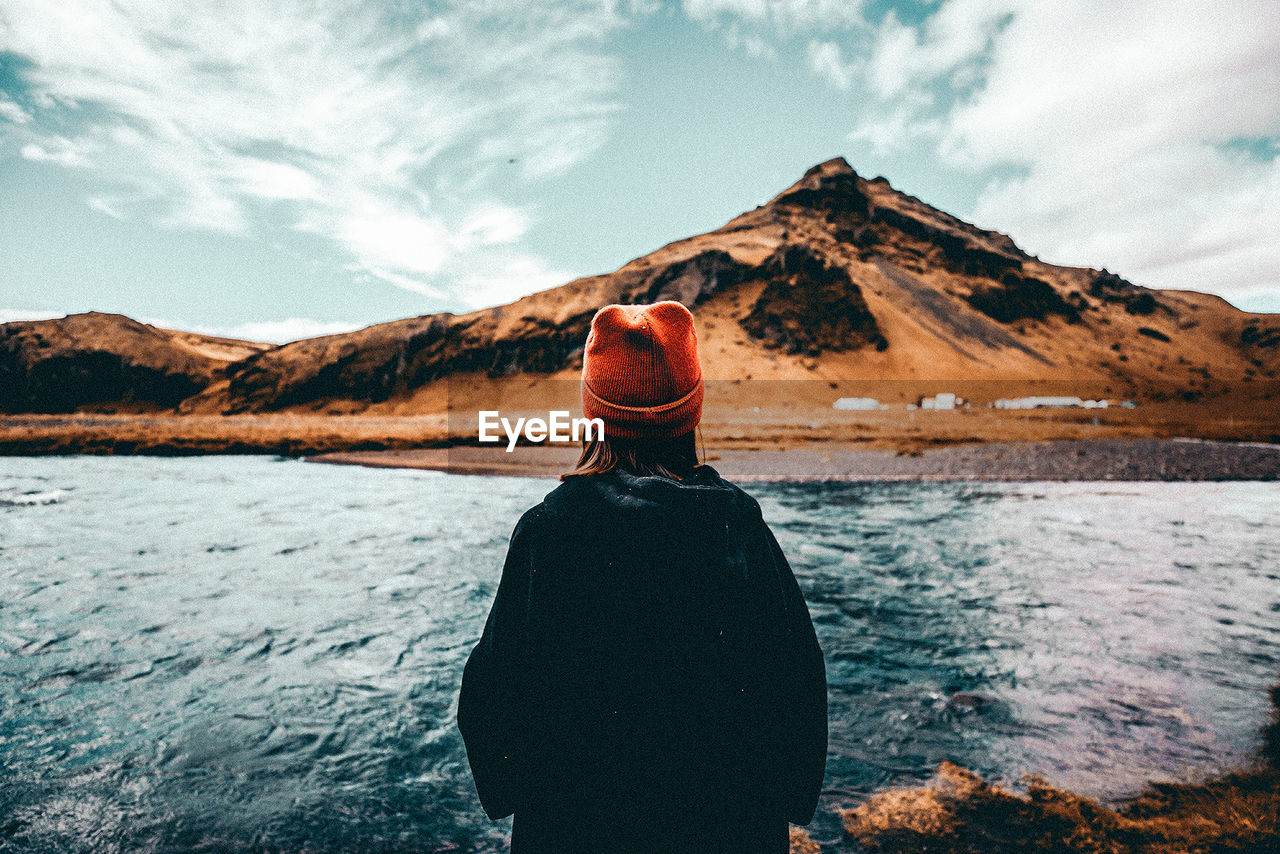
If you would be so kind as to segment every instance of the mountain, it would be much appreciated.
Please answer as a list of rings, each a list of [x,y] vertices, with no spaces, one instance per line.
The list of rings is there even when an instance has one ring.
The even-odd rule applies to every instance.
[[[0,412],[66,412],[85,406],[133,411],[172,408],[227,376],[227,368],[271,347],[267,345],[154,327],[117,314],[90,312],[54,320],[13,322],[0,325]]]
[[[102,362],[114,385],[70,382],[59,392],[52,380],[70,365],[45,365],[28,341],[44,327],[39,323],[0,326],[0,408],[49,409],[87,403],[103,389],[191,412],[336,411],[440,411],[440,383],[533,377],[574,378],[591,317],[601,305],[676,299],[694,309],[708,379],[937,380],[1064,381],[1132,396],[1182,394],[1189,398],[1245,391],[1274,379],[1280,367],[1280,316],[1243,313],[1214,295],[1138,287],[1105,270],[1052,266],[1022,252],[1007,235],[978,228],[893,189],[884,178],[864,179],[839,157],[815,167],[774,199],[709,233],[677,241],[606,274],[579,279],[498,307],[462,314],[427,315],[275,347],[222,341],[231,361],[192,357],[163,329],[151,363],[130,349],[127,370]],[[141,335],[113,315],[84,315],[46,324],[103,324],[102,346],[109,347],[110,327]],[[18,395],[8,389],[24,369],[28,378]],[[92,372],[98,364],[87,357],[70,362]]]

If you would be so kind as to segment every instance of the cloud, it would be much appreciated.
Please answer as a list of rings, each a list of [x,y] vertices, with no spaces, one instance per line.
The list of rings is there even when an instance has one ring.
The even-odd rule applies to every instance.
[[[280,320],[256,321],[225,325],[193,324],[178,320],[149,317],[139,319],[140,322],[167,329],[195,332],[199,334],[275,344],[281,344],[301,339],[347,332],[362,328],[369,324],[349,321],[323,321],[311,318],[292,317]],[[60,319],[66,316],[67,312],[0,308],[0,323]]]
[[[918,99],[937,78],[944,77],[949,85],[961,89],[971,81],[972,64],[981,58],[1011,13],[1011,4],[997,0],[948,0],[918,28],[902,24],[892,11],[885,16],[876,32],[868,64],[868,81],[874,94],[881,98],[895,98],[912,94]]]
[[[394,285],[408,291],[443,300],[449,296],[446,292],[429,284],[420,277],[402,274],[377,266],[369,266],[364,268],[365,275],[364,280],[373,277]],[[351,268],[355,270],[363,269],[357,265]]]
[[[112,199],[100,196],[92,196],[86,199],[86,203],[90,208],[106,215],[122,222],[125,218],[124,214],[118,209],[118,203]]]
[[[25,124],[30,121],[30,116],[21,106],[8,97],[2,92],[0,92],[0,118],[9,122],[20,125]]]
[[[321,184],[313,173],[290,164],[249,157],[229,159],[227,171],[239,193],[264,199],[281,200],[303,200],[316,201],[321,198]]]
[[[849,89],[853,83],[856,69],[843,60],[840,46],[834,42],[815,40],[809,42],[807,57],[810,68],[820,77],[825,79],[838,89]]]
[[[775,60],[778,56],[777,44],[812,34],[843,33],[851,28],[865,29],[862,13],[863,0],[683,0],[681,5],[686,17],[706,29],[720,33],[730,47],[760,59]],[[839,88],[847,88],[847,75],[839,60],[839,48],[834,42],[813,40],[808,45],[807,62],[813,71]]]
[[[478,308],[504,304],[525,295],[564,283],[574,277],[566,272],[548,268],[542,260],[534,257],[516,255],[497,262],[491,268],[472,273],[463,281],[463,300],[469,308]]]
[[[283,320],[249,322],[223,327],[205,326],[194,328],[189,325],[166,324],[149,321],[156,325],[193,331],[208,335],[277,344],[281,344],[306,338],[349,332],[363,327],[368,324],[339,321],[321,321],[310,318],[291,317]]]
[[[20,148],[20,156],[27,160],[40,163],[50,163],[69,168],[84,168],[90,166],[90,154],[96,147],[91,143],[66,139],[62,137],[54,137],[44,144],[28,143]]]
[[[448,228],[437,218],[419,215],[395,205],[390,205],[371,194],[354,200],[349,208],[335,212],[331,223],[326,223],[325,228],[332,228],[335,237],[359,259],[362,265],[370,269],[381,267],[411,273],[429,275],[438,272],[449,257],[450,235]]]
[[[897,105],[879,113],[872,121],[865,122],[849,134],[848,138],[853,141],[867,143],[878,153],[882,154],[911,147],[919,150],[931,145],[936,146],[942,130],[942,122],[924,113],[917,107],[913,107],[910,99],[903,97]]]
[[[28,321],[38,321],[61,318],[65,316],[66,312],[0,308],[0,323]]]
[[[1008,232],[1026,248],[1054,262],[1108,267],[1148,285],[1234,293],[1280,288],[1280,244],[1273,224],[1280,221],[1280,162],[1270,141],[1280,136],[1280,20],[1267,0],[1212,4],[1150,0],[1121,4],[1106,2],[1036,3],[1025,0],[949,0],[920,27],[905,26],[889,15],[878,29],[864,85],[881,101],[873,119],[855,129],[856,138],[918,150],[922,135],[949,165],[988,179],[970,215],[981,224]]]
[[[683,9],[688,17],[705,25],[745,23],[767,27],[779,35],[788,36],[801,32],[820,31],[862,24],[862,2],[858,0],[683,0]]]
[[[37,0],[0,0],[0,49],[25,58],[14,73],[34,114],[6,96],[0,98],[0,133],[21,134],[20,155],[30,160],[90,170],[98,183],[85,201],[104,213],[168,226],[250,234],[291,227],[327,238],[360,269],[392,283],[415,282],[415,291],[450,287],[473,269],[490,269],[492,247],[519,240],[528,228],[527,215],[502,198],[510,185],[560,174],[600,147],[612,126],[618,67],[604,50],[604,39],[624,24],[629,10],[606,0],[582,0],[530,5],[511,0],[456,0],[439,4],[370,4],[347,0],[285,0],[270,4],[76,0],[53,5]]]
[[[513,243],[523,235],[528,225],[525,215],[519,211],[503,205],[493,205],[478,209],[461,224],[460,237],[462,245],[488,245]]]

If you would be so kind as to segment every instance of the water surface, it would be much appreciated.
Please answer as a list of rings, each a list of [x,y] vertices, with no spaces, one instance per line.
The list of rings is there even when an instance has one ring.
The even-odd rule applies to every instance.
[[[0,795],[0,848],[43,851],[158,850],[501,851],[509,822],[489,823],[478,809],[453,715],[461,669],[491,603],[508,537],[518,515],[555,484],[546,481],[323,466],[252,458],[0,458]],[[824,841],[839,836],[834,809],[881,787],[918,781],[944,758],[1013,784],[1027,771],[1093,796],[1123,798],[1151,778],[1192,779],[1246,762],[1257,745],[1280,658],[1280,484],[751,484],[800,579],[825,651],[831,692],[831,740],[827,784],[814,834]]]

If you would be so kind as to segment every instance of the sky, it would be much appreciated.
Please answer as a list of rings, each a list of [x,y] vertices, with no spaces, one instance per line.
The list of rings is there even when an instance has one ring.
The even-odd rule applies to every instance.
[[[811,166],[836,156],[960,218],[1010,234],[1023,249],[1054,263],[1110,269],[1141,285],[1213,292],[1245,310],[1280,312],[1280,4],[1273,0],[1059,0],[546,0],[378,0],[226,0],[0,0],[0,321],[109,310],[169,327],[281,342],[434,311],[469,311],[614,268],[669,242],[713,229],[785,189]]]

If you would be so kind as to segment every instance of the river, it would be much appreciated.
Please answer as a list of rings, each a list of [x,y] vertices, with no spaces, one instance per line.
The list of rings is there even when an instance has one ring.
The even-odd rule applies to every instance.
[[[502,851],[510,822],[488,823],[476,801],[453,716],[462,665],[484,622],[514,521],[554,485],[551,481],[328,466],[259,457],[148,458],[55,457],[0,460],[0,850],[93,852],[145,850]],[[837,809],[885,787],[916,783],[945,758],[1015,786],[1026,772],[1104,800],[1135,793],[1147,779],[1196,779],[1249,761],[1268,711],[1265,689],[1280,676],[1280,483],[750,484],[799,578],[825,651],[830,687],[831,738],[825,791],[812,832],[820,842],[839,838]]]

